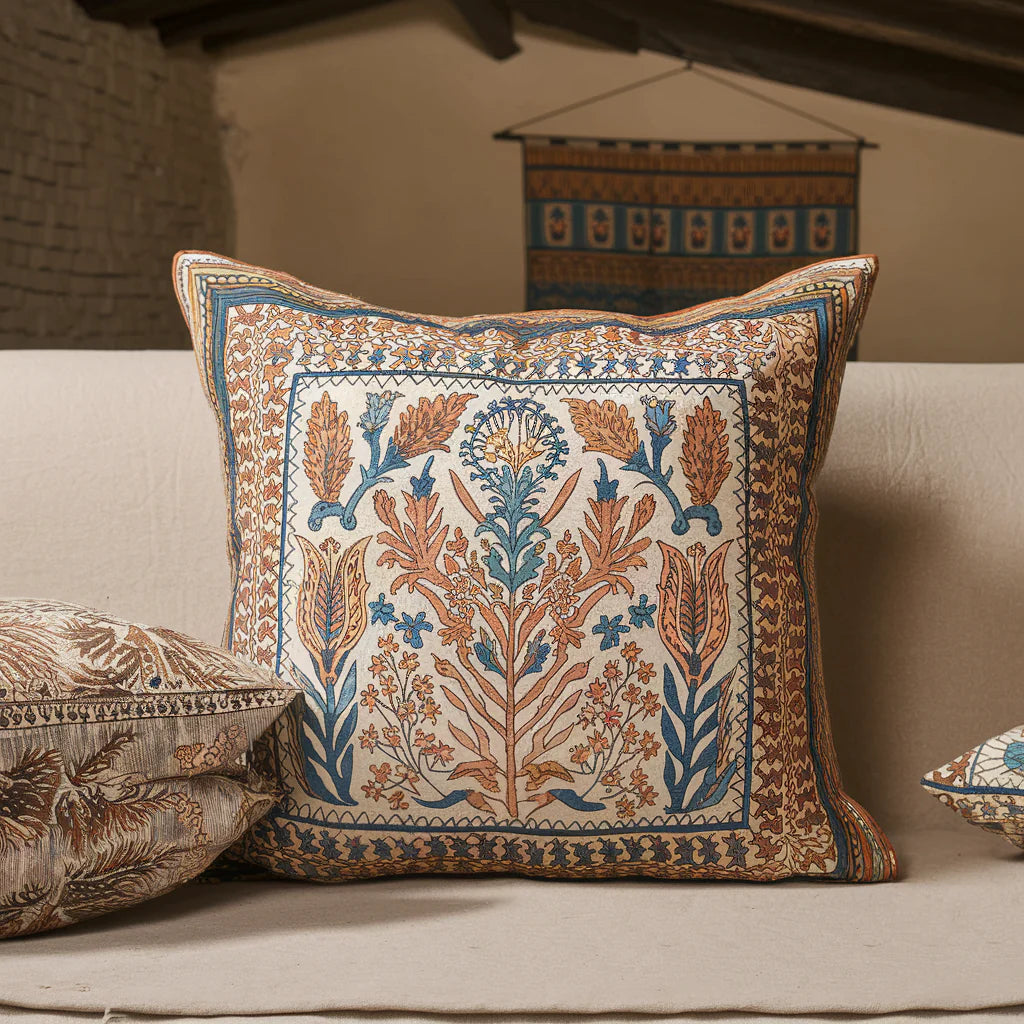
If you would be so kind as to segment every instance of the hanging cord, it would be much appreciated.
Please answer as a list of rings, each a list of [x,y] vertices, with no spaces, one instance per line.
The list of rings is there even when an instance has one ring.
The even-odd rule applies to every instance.
[[[782,110],[847,136],[865,148],[877,148],[876,144],[868,143],[863,136],[843,126],[802,109],[771,97],[748,86],[742,85],[698,67],[693,67],[694,73],[712,82],[758,100]]]
[[[716,84],[733,90],[846,136],[854,141],[862,148],[877,148],[877,144],[867,142],[863,136],[843,126],[802,109],[773,98],[752,88],[739,84],[695,66],[692,61],[687,60],[682,66],[618,87],[534,116],[494,133],[494,140],[521,140],[524,136],[517,134],[521,129],[556,116],[584,108],[635,90],[646,87],[690,71]]]
[[[494,134],[493,139],[514,139],[518,137],[515,133],[525,127],[561,114],[580,109],[603,101],[656,83],[692,70],[692,62],[688,61],[683,65],[647,78],[589,97],[543,113],[512,125]]]

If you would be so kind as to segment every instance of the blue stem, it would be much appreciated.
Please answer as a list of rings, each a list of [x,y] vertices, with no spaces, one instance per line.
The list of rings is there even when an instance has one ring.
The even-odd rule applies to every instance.
[[[373,431],[364,431],[363,435],[369,443],[371,456],[369,468],[360,467],[362,478],[359,485],[350,497],[347,503],[319,501],[313,507],[308,518],[308,527],[314,531],[319,531],[325,519],[337,516],[343,529],[351,531],[358,527],[355,511],[363,496],[371,489],[379,484],[392,482],[387,474],[396,469],[409,466],[395,446],[389,442],[382,462],[380,448],[381,427]]]
[[[691,505],[684,509],[669,483],[672,472],[671,468],[666,472],[661,471],[661,456],[668,438],[655,437],[652,442],[655,464],[653,468],[648,461],[643,445],[629,462],[623,464],[623,470],[636,472],[644,477],[661,491],[669,502],[674,514],[674,518],[671,529],[675,535],[680,536],[687,533],[691,519],[702,519],[707,523],[708,536],[716,536],[721,532],[722,524],[718,511],[713,504]]]

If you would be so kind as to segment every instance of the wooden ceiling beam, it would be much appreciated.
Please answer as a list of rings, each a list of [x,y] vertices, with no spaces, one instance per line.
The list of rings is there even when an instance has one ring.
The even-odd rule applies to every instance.
[[[640,34],[638,24],[626,13],[611,12],[598,4],[584,0],[510,0],[514,8],[529,20],[540,24],[565,30],[621,51],[636,53],[640,50]]]
[[[156,19],[155,24],[164,43],[169,45],[200,39],[206,49],[213,49],[343,15],[384,3],[390,0],[243,0],[218,0],[193,10]]]
[[[1024,70],[1024,5],[1012,9],[980,10],[978,0],[817,0],[810,5],[800,0],[721,0],[728,6],[757,11],[840,31],[846,34],[892,43],[973,61]]]
[[[504,60],[521,50],[515,39],[513,33],[512,12],[508,5],[500,0],[453,0],[455,6],[464,20],[487,53],[496,60]]]
[[[715,0],[688,0],[684,5],[670,0],[600,0],[603,7],[622,16],[630,15],[640,22],[644,47],[703,63],[788,84],[897,108],[1024,134],[1024,73],[961,60],[878,41],[871,41],[774,16],[732,7]]]
[[[78,0],[79,4],[88,15],[100,20],[116,21],[125,24],[135,24],[152,21],[156,19],[192,12],[202,7],[211,5],[211,0]]]

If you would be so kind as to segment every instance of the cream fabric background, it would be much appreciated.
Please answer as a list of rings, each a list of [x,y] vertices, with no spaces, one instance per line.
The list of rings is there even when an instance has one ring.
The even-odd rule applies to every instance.
[[[861,364],[849,368],[831,448],[820,485],[819,588],[827,685],[845,783],[887,829],[965,827],[917,786],[924,772],[1024,719],[1018,647],[1024,600],[1024,366]],[[225,513],[215,423],[204,399],[191,353],[0,352],[0,377],[9,383],[0,412],[0,539],[0,593],[10,596],[56,597],[219,642],[228,605]]]

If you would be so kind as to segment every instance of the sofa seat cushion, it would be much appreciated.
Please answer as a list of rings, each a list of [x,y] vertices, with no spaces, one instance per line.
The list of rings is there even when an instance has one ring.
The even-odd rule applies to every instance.
[[[4,1007],[185,1016],[384,1011],[395,1013],[682,1014],[706,1011],[812,1014],[975,1009],[1024,1005],[1024,934],[1014,917],[1024,898],[1024,857],[994,836],[953,830],[912,833],[895,843],[906,867],[904,880],[887,886],[849,886],[801,880],[768,884],[634,881],[568,882],[495,877],[469,880],[437,877],[364,882],[332,887],[286,882],[194,884],[147,904],[70,930],[8,944],[0,961],[0,1016]]]

